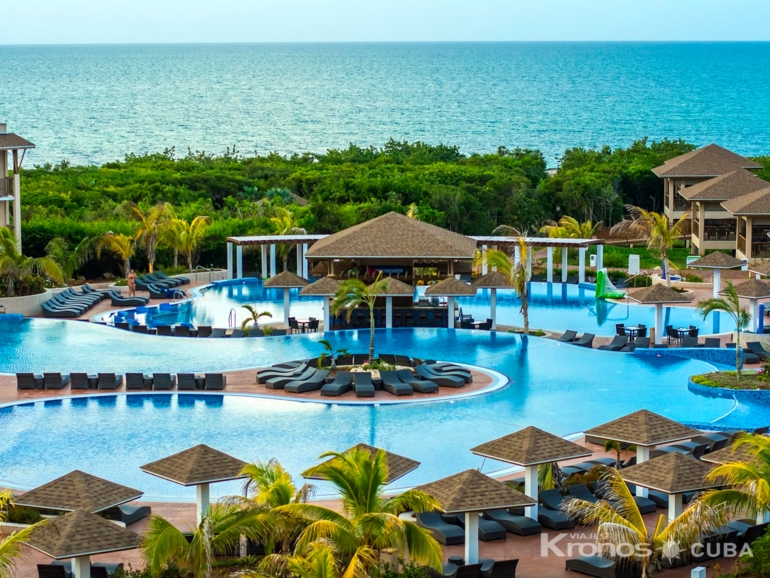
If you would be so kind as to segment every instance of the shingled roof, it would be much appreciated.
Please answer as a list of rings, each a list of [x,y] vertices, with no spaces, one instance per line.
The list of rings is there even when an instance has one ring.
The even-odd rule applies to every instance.
[[[721,203],[723,208],[733,215],[763,215],[770,214],[770,184],[769,186],[749,194]]]
[[[16,505],[45,509],[65,511],[83,510],[89,512],[99,512],[142,497],[143,492],[81,471],[75,470],[25,493],[19,496],[14,500]]]
[[[36,148],[34,144],[19,136],[13,133],[0,133],[0,150],[10,150],[29,149]]]
[[[715,177],[740,169],[762,169],[762,166],[744,157],[715,144],[710,144],[668,160],[662,165],[651,170],[659,177]]]
[[[476,294],[476,288],[471,286],[464,282],[453,277],[449,277],[429,287],[425,290],[425,295],[446,296],[471,296]]]
[[[764,276],[770,275],[770,261],[763,261],[761,262],[757,262],[750,264],[748,268],[749,272],[755,273]]]
[[[629,298],[644,304],[671,303],[688,303],[692,301],[693,296],[677,292],[663,284],[654,284],[654,285],[637,290],[628,294]]]
[[[334,234],[318,241],[307,251],[306,257],[310,259],[329,258],[351,259],[364,258],[466,259],[473,259],[476,251],[476,241],[465,236],[397,213],[391,212]]]
[[[471,286],[475,288],[509,288],[511,287],[506,277],[502,274],[496,271],[491,271],[486,274],[472,281]]]
[[[286,288],[305,287],[310,283],[307,280],[292,272],[288,271],[284,271],[270,278],[264,282],[264,288]]]
[[[674,494],[707,489],[723,485],[723,483],[706,481],[706,478],[712,467],[691,456],[678,452],[671,452],[659,457],[620,470],[621,477],[627,482],[640,486],[670,494]]]
[[[521,430],[483,444],[471,449],[472,453],[505,462],[523,466],[533,465],[590,456],[593,452],[583,446],[569,441],[533,426],[530,426]]]
[[[744,444],[740,446],[730,445],[718,450],[705,454],[701,457],[701,461],[717,464],[721,464],[733,462],[741,462],[758,463],[757,457],[752,452],[750,446]]]
[[[382,280],[387,284],[385,290],[379,295],[384,296],[408,296],[410,297],[414,295],[415,289],[413,286],[392,277],[389,277]]]
[[[750,278],[734,286],[736,294],[740,297],[751,299],[762,299],[770,297],[770,283],[754,278]],[[719,294],[725,294],[725,290],[721,290]]]
[[[325,276],[315,282],[307,285],[302,288],[299,293],[302,296],[331,296],[335,295],[340,285],[339,281],[329,276]]]
[[[204,444],[201,444],[178,453],[142,466],[141,469],[145,472],[185,486],[225,481],[245,477],[239,474],[246,463]]]
[[[388,468],[388,476],[385,484],[389,484],[409,473],[415,469],[421,464],[418,461],[362,443],[360,443],[340,453],[346,454],[356,450],[367,450],[372,456],[378,451],[383,451]],[[316,473],[316,469],[321,465],[328,464],[337,458],[333,457],[309,469],[302,473],[303,477],[309,479],[327,479]]]
[[[688,265],[688,268],[728,269],[739,267],[744,265],[745,262],[721,251],[715,251],[693,262]]]
[[[140,547],[141,539],[139,535],[97,515],[79,510],[49,520],[46,524],[35,528],[26,542],[29,546],[55,559],[61,559],[134,549]]]
[[[643,409],[590,429],[584,433],[591,436],[613,440],[634,445],[647,447],[691,438],[700,435],[699,431],[657,414]]]
[[[416,489],[432,496],[440,502],[442,511],[446,513],[457,513],[530,506],[535,505],[536,501],[522,493],[474,469],[470,469],[463,472],[420,486]]]
[[[770,184],[753,173],[745,169],[739,169],[679,190],[679,194],[686,199],[692,201],[727,201],[759,190],[770,186]]]

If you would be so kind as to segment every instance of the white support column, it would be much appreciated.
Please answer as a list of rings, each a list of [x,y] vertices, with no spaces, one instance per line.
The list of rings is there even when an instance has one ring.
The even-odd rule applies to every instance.
[[[639,464],[649,460],[649,447],[637,446],[637,464]],[[637,485],[636,490],[636,495],[642,497],[648,497],[648,489]]]
[[[270,248],[270,277],[274,277],[276,274],[276,245],[271,243]]]
[[[482,275],[486,275],[488,271],[488,267],[486,261],[487,245],[482,245],[481,251],[482,259],[482,268],[481,273]]]
[[[751,322],[750,326],[753,333],[756,333],[758,329],[758,321],[757,317],[758,311],[758,300],[754,299],[749,299],[750,306]]]
[[[199,525],[209,508],[210,502],[210,488],[208,483],[196,485],[196,496],[197,518],[197,524]]]
[[[296,261],[297,259],[296,271],[297,275],[301,277],[303,276],[303,271],[302,262],[303,258],[302,251],[302,245],[297,243],[296,248]]]
[[[553,283],[553,247],[547,247],[547,254],[546,277],[546,281],[549,283]]]
[[[290,288],[284,288],[284,324],[287,329],[289,328],[289,324],[288,320],[290,315]]]
[[[663,334],[663,305],[659,303],[655,305],[655,344],[662,344]]]
[[[13,173],[13,191],[14,197],[13,208],[14,232],[17,242],[17,247],[20,253],[22,250],[21,210],[20,189],[20,176],[17,171]],[[2,177],[6,177],[6,175],[2,175]]]
[[[261,273],[262,279],[266,279],[268,276],[268,266],[267,245],[261,245]]]
[[[766,511],[763,511],[758,513],[756,519],[756,523],[759,524],[770,522],[770,512]]]
[[[721,289],[721,269],[713,269],[713,287],[712,296],[715,298],[719,298],[719,292]],[[756,277],[759,278],[759,276]]]
[[[308,244],[304,243],[302,246],[302,274],[301,276],[308,280],[308,273],[309,273],[308,269],[309,265],[306,256],[305,258],[308,248]]]
[[[386,321],[386,328],[389,329],[393,327],[392,299],[392,296],[386,296],[386,309],[385,314],[386,318],[385,323]]]
[[[531,498],[536,502],[538,501],[538,465],[525,466],[525,474],[524,478],[525,482],[525,494]],[[538,504],[525,508],[525,515],[535,520],[538,520]]]
[[[478,563],[478,543],[479,539],[478,534],[478,523],[479,513],[477,512],[465,512],[465,564],[474,564]]]
[[[676,494],[670,494],[668,500],[668,516],[669,520],[673,520],[678,517],[682,513],[683,509],[683,495],[680,493]]]
[[[585,271],[586,251],[586,247],[579,247],[579,267],[578,271],[579,277],[579,283],[585,283]]]
[[[604,246],[603,244],[599,244],[598,246],[597,244],[596,261],[596,270],[602,269],[603,267],[603,252]]]
[[[514,247],[514,266],[518,266],[521,260],[520,249],[518,245]]]
[[[91,573],[91,569],[90,556],[86,555],[87,556],[79,556],[72,559],[72,571],[75,578],[90,578]]]
[[[447,299],[447,303],[448,323],[447,328],[454,328],[455,311],[454,304],[454,297],[450,296]]]
[[[326,295],[323,299],[323,331],[331,331],[330,321],[330,317],[331,298]]]
[[[568,250],[567,246],[562,248],[561,279],[561,283],[566,283],[568,274]]]
[[[233,279],[233,244],[229,242],[227,244],[227,279]]]
[[[532,273],[533,251],[533,247],[527,247],[527,259],[526,270],[527,280],[531,279]]]
[[[243,278],[243,249],[242,245],[237,245],[236,250],[236,263],[237,269],[236,278],[240,279]]]
[[[492,319],[491,330],[496,330],[496,288],[490,288],[490,318]]]

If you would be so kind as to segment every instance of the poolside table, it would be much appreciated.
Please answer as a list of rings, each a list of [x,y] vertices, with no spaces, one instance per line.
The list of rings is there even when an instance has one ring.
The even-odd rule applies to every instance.
[[[684,337],[689,335],[690,328],[688,327],[679,327],[681,328],[676,328],[676,330],[680,340]]]
[[[89,373],[88,376],[88,388],[91,389],[98,389],[98,375]]]
[[[475,329],[479,329],[483,326],[485,325],[486,321],[474,321],[470,323],[474,328]]]
[[[631,339],[635,339],[636,336],[639,330],[639,326],[625,326],[624,329],[625,334],[631,338]]]

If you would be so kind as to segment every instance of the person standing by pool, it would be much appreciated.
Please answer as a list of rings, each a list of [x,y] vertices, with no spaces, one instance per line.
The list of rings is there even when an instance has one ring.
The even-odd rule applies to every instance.
[[[136,275],[133,269],[130,269],[127,281],[128,282],[129,296],[131,297],[136,295]]]

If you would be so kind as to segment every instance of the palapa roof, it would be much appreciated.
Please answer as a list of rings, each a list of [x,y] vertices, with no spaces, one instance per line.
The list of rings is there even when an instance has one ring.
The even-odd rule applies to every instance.
[[[141,539],[139,535],[97,515],[80,510],[77,510],[52,519],[45,524],[36,528],[26,541],[29,546],[55,559],[61,559],[134,549],[140,547]]]
[[[688,265],[688,268],[728,269],[739,267],[745,264],[743,261],[721,251],[715,251],[693,262]]]
[[[688,303],[692,301],[693,296],[677,292],[670,288],[662,284],[654,284],[654,285],[633,291],[628,294],[629,298],[644,304],[671,303]]]
[[[725,201],[745,195],[767,187],[770,183],[760,178],[755,174],[745,169],[741,168],[682,189],[678,192],[681,196],[690,201]]]
[[[705,454],[701,457],[701,461],[717,464],[721,464],[733,462],[743,462],[756,463],[757,459],[751,450],[750,446],[746,445],[737,446],[733,445],[729,445],[721,449]]]
[[[239,474],[246,463],[231,456],[206,445],[201,444],[178,453],[140,467],[145,472],[163,478],[181,485],[187,486],[232,480],[245,477]]]
[[[744,157],[715,144],[710,144],[668,160],[662,165],[651,170],[659,177],[714,177],[740,169],[762,169],[762,166]]]
[[[13,133],[4,132],[0,132],[0,150],[7,150],[30,149],[36,148],[34,144],[19,136]]]
[[[474,280],[471,282],[471,286],[475,288],[509,288],[511,287],[506,277],[502,274],[496,271],[491,271]]]
[[[770,184],[764,188],[749,194],[727,201],[721,203],[721,206],[733,215],[763,215],[770,214]]]
[[[470,469],[463,472],[417,487],[416,489],[434,497],[440,502],[442,511],[446,513],[457,513],[530,506],[535,505],[536,501],[522,493],[474,469]]]
[[[476,242],[468,237],[394,212],[386,214],[336,233],[318,241],[307,251],[306,257],[310,259],[327,258],[342,258],[346,259],[369,258],[462,259],[471,259],[475,256]]]
[[[590,456],[593,452],[585,447],[562,438],[533,426],[530,426],[521,430],[494,440],[484,443],[471,449],[472,453],[485,457],[523,466],[533,465]]]
[[[67,511],[82,510],[95,513],[140,498],[144,492],[80,471],[76,470],[18,496],[15,500],[15,505],[45,509]]]
[[[766,276],[770,275],[770,261],[764,261],[760,262],[755,262],[754,264],[750,264],[748,268],[749,272],[750,272]]]
[[[476,288],[471,286],[464,282],[453,277],[449,277],[427,288],[424,295],[448,296],[471,296],[476,294]]]
[[[688,439],[700,435],[699,431],[648,410],[643,409],[590,429],[584,433],[588,435],[617,441],[634,445],[646,447]]]
[[[640,486],[670,494],[674,494],[707,489],[723,485],[719,482],[709,482],[706,478],[712,467],[691,456],[678,452],[672,452],[664,455],[620,470],[621,477],[627,482]]]
[[[379,295],[384,296],[398,296],[396,297],[406,296],[413,297],[415,290],[413,286],[392,277],[388,277],[383,279],[387,284],[386,289]]]
[[[302,288],[299,293],[302,296],[331,296],[335,295],[340,285],[340,281],[328,276],[326,276],[313,283],[307,285]]]
[[[400,478],[417,468],[421,464],[418,461],[362,443],[360,443],[340,453],[346,454],[356,450],[367,450],[372,456],[378,451],[383,451],[388,468],[388,476],[386,480],[386,484],[390,484]],[[302,473],[303,477],[309,479],[327,479],[324,477],[315,473],[315,469],[319,466],[315,466]],[[336,458],[331,458],[318,465],[328,464]]]
[[[754,278],[750,278],[734,286],[737,296],[750,299],[762,299],[770,297],[770,283]],[[719,294],[725,294],[725,290],[721,290]]]
[[[286,288],[305,287],[310,283],[307,280],[292,272],[288,271],[284,271],[270,278],[264,282],[264,288]]]

